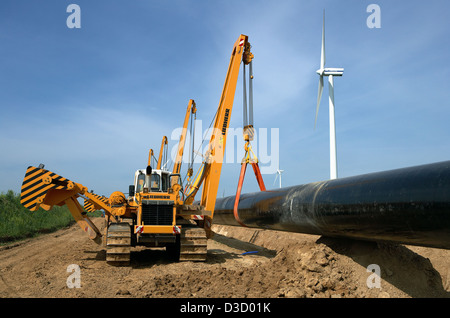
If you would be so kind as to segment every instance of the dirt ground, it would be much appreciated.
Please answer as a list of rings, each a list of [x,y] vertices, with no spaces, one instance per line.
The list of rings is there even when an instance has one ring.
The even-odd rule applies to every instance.
[[[397,245],[389,245],[283,232],[214,225],[215,237],[208,242],[208,259],[206,263],[170,263],[163,249],[132,248],[130,267],[116,267],[108,265],[105,260],[105,246],[94,244],[76,224],[62,230],[0,248],[0,298],[64,298],[68,297],[83,298],[148,298],[173,298],[232,298],[236,297],[271,298],[318,298],[450,298],[449,250]],[[74,273],[72,264],[79,266],[80,287],[69,288]],[[377,264],[381,278],[367,269],[370,264]],[[103,228],[103,219],[94,219],[98,227]]]

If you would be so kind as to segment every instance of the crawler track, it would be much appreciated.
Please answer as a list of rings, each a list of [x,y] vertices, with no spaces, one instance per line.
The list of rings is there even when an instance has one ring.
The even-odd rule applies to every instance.
[[[107,233],[106,242],[106,260],[109,264],[114,265],[128,265],[130,262],[131,236],[131,226],[127,223],[114,223],[109,226]]]
[[[207,255],[207,239],[205,229],[201,228],[190,227],[182,229],[180,240],[180,261],[195,261],[199,262],[206,261]]]

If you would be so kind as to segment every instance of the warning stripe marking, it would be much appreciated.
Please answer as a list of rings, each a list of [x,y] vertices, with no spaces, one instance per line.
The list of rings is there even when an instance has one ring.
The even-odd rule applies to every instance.
[[[101,210],[102,208],[96,205],[95,202],[94,202],[90,200],[85,200],[84,205],[84,209],[88,212],[93,212],[97,210]],[[93,195],[99,200],[106,204],[109,204],[109,199],[104,196],[101,196],[96,194],[90,193]]]
[[[22,205],[32,211],[35,211],[38,207],[37,200],[40,198],[44,198],[49,189],[67,189],[66,185],[61,185],[61,182],[69,180],[47,170],[34,167],[30,166],[27,170],[25,175],[21,189],[21,199],[20,201]],[[45,177],[48,176],[52,179],[52,183],[48,184],[43,182],[43,177]]]
[[[85,200],[84,205],[84,209],[88,212],[92,212],[96,211],[96,210],[93,204],[88,201]]]
[[[36,182],[32,183],[33,184],[28,183],[24,184],[21,191],[22,195],[26,195],[27,193],[35,190],[38,186],[43,184],[48,185],[48,184],[43,183],[42,177],[46,175],[47,174],[44,174],[40,177],[42,178],[37,178]],[[68,180],[60,176],[55,175],[54,173],[50,173],[49,176],[53,179],[57,181],[65,181]]]

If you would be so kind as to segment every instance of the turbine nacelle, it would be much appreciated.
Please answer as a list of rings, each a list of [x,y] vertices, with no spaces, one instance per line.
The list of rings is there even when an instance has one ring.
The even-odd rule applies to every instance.
[[[344,71],[344,69],[342,68],[324,68],[323,69],[319,69],[315,72],[319,75],[322,76],[342,76]]]

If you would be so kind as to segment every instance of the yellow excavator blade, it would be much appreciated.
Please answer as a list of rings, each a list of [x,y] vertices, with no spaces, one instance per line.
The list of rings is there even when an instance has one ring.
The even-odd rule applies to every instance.
[[[27,169],[21,188],[21,204],[28,209],[35,212],[40,206],[46,210],[48,210],[52,207],[44,203],[46,197],[49,190],[69,190],[73,189],[74,185],[71,181],[50,171],[40,168],[29,166]]]
[[[40,167],[36,168],[30,165],[27,169],[22,185],[21,192],[21,204],[32,212],[42,208],[49,211],[55,205],[67,205],[73,217],[82,230],[86,232],[91,239],[100,245],[102,235],[98,229],[89,218],[84,211],[77,199],[81,195],[87,192],[87,188],[81,185]],[[99,196],[92,199],[102,201]],[[98,203],[92,206],[97,210]],[[95,195],[91,193],[88,195],[92,197]]]

